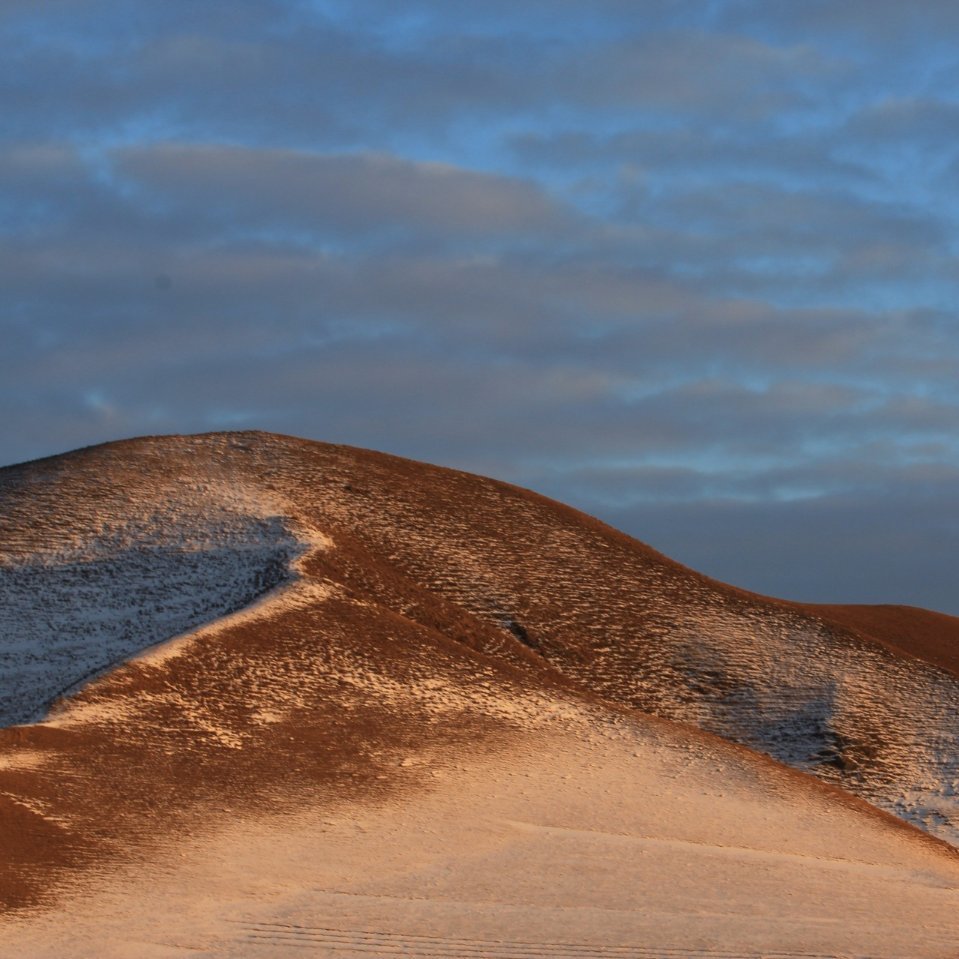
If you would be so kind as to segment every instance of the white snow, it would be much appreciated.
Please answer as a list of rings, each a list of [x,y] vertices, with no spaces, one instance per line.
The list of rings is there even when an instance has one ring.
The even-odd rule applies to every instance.
[[[8,477],[0,481],[0,726],[36,722],[44,716],[54,700],[114,664],[157,644],[227,617],[283,584],[298,580],[298,560],[312,550],[328,548],[330,540],[319,531],[292,522],[290,504],[279,495],[218,475],[201,461],[193,481],[174,475],[165,485],[133,475],[122,489],[102,489],[102,478],[94,471],[85,476],[81,463],[69,473],[72,497],[69,510],[62,509],[60,483],[53,477],[49,483],[35,482],[24,492]],[[308,603],[323,597],[322,586],[301,584],[300,592],[285,593],[282,601]]]

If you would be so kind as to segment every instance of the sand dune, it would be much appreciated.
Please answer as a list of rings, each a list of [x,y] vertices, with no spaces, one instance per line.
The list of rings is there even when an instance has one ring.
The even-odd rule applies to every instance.
[[[513,486],[373,453],[260,433],[134,439],[0,471],[0,799],[0,897],[8,910],[0,928],[0,956],[275,956],[299,949],[318,955],[775,955],[950,956],[959,945],[959,689],[952,618],[896,608],[806,607],[755,596],[704,578],[587,516]]]

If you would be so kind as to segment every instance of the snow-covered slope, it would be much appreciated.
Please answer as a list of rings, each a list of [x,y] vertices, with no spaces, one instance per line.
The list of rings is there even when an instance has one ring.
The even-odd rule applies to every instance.
[[[54,697],[112,664],[158,642],[239,609],[289,576],[290,562],[304,551],[276,498],[241,482],[235,485],[212,463],[197,460],[191,468],[165,471],[162,457],[151,456],[148,449],[132,447],[125,456],[84,456],[0,472],[0,726],[39,720]]]
[[[926,874],[939,892],[918,892],[908,900],[930,922],[959,884],[955,854],[906,823],[959,846],[959,679],[942,664],[908,654],[910,636],[858,629],[812,609],[757,597],[708,580],[596,521],[529,492],[482,478],[363,451],[259,433],[130,440],[0,471],[0,711],[0,823],[0,900],[25,909],[110,868],[167,850],[172,836],[206,833],[224,819],[259,823],[277,809],[322,817],[329,808],[396,808],[434,790],[432,755],[448,770],[521,752],[534,756],[548,731],[554,756],[577,754],[605,728],[632,739],[606,784],[611,816],[622,792],[652,827],[629,856],[687,841],[682,817],[701,817],[705,846],[765,848],[774,858],[755,862],[772,878],[759,894],[776,897],[795,880],[804,888],[797,917],[835,923],[842,884],[867,878],[816,865],[815,832],[842,863],[863,861],[902,878],[868,888],[889,917],[904,888]],[[694,803],[680,765],[649,782],[625,761],[653,762],[656,736],[670,739],[669,756],[706,755],[716,768]],[[730,881],[753,860],[739,854],[710,860],[711,882]],[[34,722],[57,694],[124,657],[133,657],[71,693],[44,722]],[[761,820],[735,838],[721,824],[739,817],[745,796]],[[628,854],[622,842],[604,858],[595,844],[585,856],[595,870]],[[474,817],[486,808],[465,780],[454,790]],[[680,912],[689,919],[704,888],[690,888]],[[783,825],[792,813],[814,824],[794,834]],[[648,888],[680,877],[652,870]],[[536,827],[553,828],[545,806]],[[855,851],[857,831],[873,851]],[[563,827],[589,829],[584,815]],[[774,863],[802,861],[794,874]],[[761,753],[798,770],[788,773]]]

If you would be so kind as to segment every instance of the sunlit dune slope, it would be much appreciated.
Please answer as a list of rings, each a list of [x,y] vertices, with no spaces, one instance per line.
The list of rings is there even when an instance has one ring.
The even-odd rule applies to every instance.
[[[959,861],[913,830],[896,827],[857,803],[844,804],[826,786],[684,727],[507,689],[508,703],[462,689],[437,695],[444,721],[475,726],[474,743],[452,743],[435,728],[424,728],[417,693],[386,708],[412,715],[407,727],[417,745],[379,747],[374,755],[381,777],[358,794],[356,781],[344,775],[345,790],[294,790],[273,815],[256,814],[247,803],[216,804],[205,822],[219,818],[217,829],[197,827],[113,869],[109,880],[73,885],[54,909],[17,911],[0,931],[0,956],[4,941],[32,959],[198,956],[275,958],[296,954],[352,959],[375,956],[512,959],[785,959],[789,957],[912,959],[954,956],[959,936]]]
[[[895,652],[917,657],[959,676],[959,618],[917,607],[890,605],[806,605],[812,614],[846,627],[889,647]]]
[[[470,766],[540,748],[581,755],[586,743],[629,740],[608,771],[608,789],[632,790],[638,811],[628,834],[686,842],[681,818],[662,818],[660,805],[691,803],[687,784],[673,795],[626,764],[648,760],[667,739],[666,756],[687,747],[721,766],[687,814],[716,808],[716,823],[738,821],[728,796],[770,797],[770,823],[755,822],[734,835],[705,822],[700,840],[811,858],[812,830],[789,833],[790,810],[815,808],[839,861],[865,861],[901,872],[873,901],[897,900],[925,869],[941,890],[957,886],[953,852],[910,826],[958,845],[959,680],[949,669],[951,620],[930,614],[805,607],[754,596],[700,576],[600,522],[535,494],[491,480],[359,450],[258,433],[136,439],[0,470],[0,712],[8,727],[0,732],[1,899],[26,909],[52,899],[113,864],[166,855],[170,845],[243,811],[244,821],[346,803],[401,806],[436,789],[425,755]],[[846,881],[837,874],[808,889],[806,919]],[[789,887],[788,873],[767,863],[772,890]],[[931,914],[944,907],[937,894],[919,897]],[[539,770],[544,795],[564,792]],[[644,810],[644,789],[658,806]],[[582,814],[561,828],[580,829]]]

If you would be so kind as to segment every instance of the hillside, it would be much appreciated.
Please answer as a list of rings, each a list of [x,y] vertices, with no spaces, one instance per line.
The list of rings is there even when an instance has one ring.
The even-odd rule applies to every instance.
[[[364,451],[257,432],[124,441],[0,470],[0,720],[1,897],[10,910],[10,942],[31,942],[32,955],[62,955],[56,917],[90,912],[117,942],[167,934],[151,912],[132,930],[114,899],[151,893],[157,916],[189,914],[196,939],[226,937],[225,904],[242,899],[242,946],[211,946],[208,955],[273,955],[287,933],[336,956],[413,948],[420,954],[518,954],[533,943],[553,954],[588,955],[644,942],[685,955],[720,955],[722,943],[737,942],[738,954],[827,955],[839,947],[876,955],[946,955],[959,933],[959,767],[959,698],[954,619],[900,608],[808,607],[760,597],[711,581],[589,517],[530,492],[483,478]],[[243,895],[253,860],[264,886]],[[311,880],[304,879],[297,851],[310,850]],[[206,890],[192,913],[182,888]],[[452,902],[470,902],[470,920],[450,911]],[[493,890],[503,876],[511,876],[511,897]],[[592,892],[581,891],[581,870],[593,875]],[[401,914],[388,903],[423,899]],[[258,846],[274,851],[261,860],[245,859]],[[703,903],[722,886],[725,905]],[[289,917],[325,915],[310,926]],[[653,919],[636,905],[656,901]],[[209,862],[233,864],[211,875]]]

